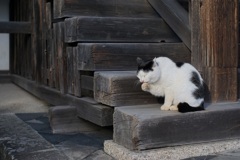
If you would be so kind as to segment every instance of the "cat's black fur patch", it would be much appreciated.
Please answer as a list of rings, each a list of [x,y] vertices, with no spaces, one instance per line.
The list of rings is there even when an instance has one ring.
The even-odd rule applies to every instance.
[[[204,98],[204,88],[203,84],[202,84],[198,74],[196,74],[198,73],[193,71],[192,73],[191,82],[198,88],[193,92],[193,96],[197,99],[202,98]]]
[[[200,111],[204,110],[204,105],[203,101],[199,107],[192,107],[188,105],[190,104],[183,102],[185,103],[179,103],[178,106],[178,111],[182,113],[191,112]]]
[[[154,62],[152,60],[148,61],[144,62],[144,61],[140,64],[138,64],[138,72],[140,70],[149,71],[153,71],[152,67],[153,67]]]
[[[184,64],[184,62],[175,62],[176,66],[179,68],[181,68]]]
[[[161,104],[163,104],[165,99],[165,97],[155,97],[157,98],[157,102]]]

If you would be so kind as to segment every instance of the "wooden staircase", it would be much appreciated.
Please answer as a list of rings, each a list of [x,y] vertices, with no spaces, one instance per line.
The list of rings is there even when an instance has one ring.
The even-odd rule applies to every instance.
[[[158,103],[156,99],[150,95],[141,91],[139,85],[137,85],[136,70],[137,69],[136,58],[141,57],[145,59],[150,59],[161,56],[166,56],[171,58],[176,61],[191,62],[191,54],[189,49],[162,18],[158,14],[146,0],[128,1],[126,0],[114,2],[110,1],[96,1],[92,2],[86,1],[75,1],[71,2],[62,0],[62,3],[54,3],[54,18],[57,23],[53,24],[63,23],[61,27],[64,34],[62,38],[65,42],[68,72],[66,72],[68,79],[68,93],[80,97],[88,97],[100,104],[108,106],[112,109],[115,107],[130,105]],[[90,121],[96,123],[96,121],[92,120]]]
[[[41,72],[35,77],[36,81],[28,80],[16,75],[12,76],[13,81],[27,90],[55,105],[71,105],[79,117],[103,127],[114,125],[114,142],[122,145],[131,150],[142,150],[167,146],[184,144],[187,135],[187,143],[192,143],[239,137],[239,130],[237,118],[239,111],[239,102],[229,106],[230,110],[225,111],[224,104],[217,109],[211,107],[206,112],[183,114],[174,112],[160,111],[160,106],[154,97],[142,91],[137,83],[136,71],[137,67],[136,58],[141,57],[145,59],[150,59],[160,56],[165,56],[174,60],[192,63],[205,74],[212,90],[216,92],[221,87],[222,77],[230,89],[229,92],[223,92],[221,96],[228,100],[236,98],[234,86],[236,79],[235,71],[237,62],[234,57],[224,55],[216,60],[207,58],[216,56],[202,57],[208,65],[201,68],[199,57],[203,55],[198,47],[200,42],[198,25],[190,27],[188,16],[188,0],[142,0],[117,0],[113,1],[107,0],[63,0],[55,1],[49,0],[43,2],[44,6],[39,8],[43,17],[40,29],[34,32],[42,32],[36,40],[42,51],[40,57],[42,63],[37,63],[36,70]],[[224,58],[232,60],[233,64],[225,64]],[[198,136],[193,136],[195,131],[205,133]],[[232,125],[221,126],[222,122],[228,122]],[[191,125],[196,130],[187,133]],[[201,1],[193,1],[192,6]],[[63,113],[59,107],[56,112]],[[203,124],[202,120],[207,123],[207,127]],[[218,112],[222,116],[218,120]],[[190,14],[200,14],[194,13],[190,9]],[[185,122],[189,124],[184,128]],[[199,23],[195,20],[192,24]],[[216,132],[221,132],[218,137]],[[221,64],[228,68],[222,68]],[[216,100],[218,95],[214,94]],[[210,118],[215,118],[220,122],[217,121]]]

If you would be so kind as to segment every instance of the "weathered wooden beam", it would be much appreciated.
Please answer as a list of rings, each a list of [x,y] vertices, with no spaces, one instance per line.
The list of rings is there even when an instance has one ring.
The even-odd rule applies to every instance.
[[[78,42],[125,42],[123,43],[132,42],[158,42],[156,43],[163,42],[180,42],[180,40],[177,36],[167,24],[160,18],[129,18],[123,17],[125,18],[105,17],[76,17],[70,18],[65,20],[65,42],[69,43]]]
[[[136,71],[103,71],[99,72],[95,72],[94,75],[94,99],[98,102],[111,106],[116,107],[120,106],[133,105],[140,104],[157,103],[157,99],[153,96],[148,93],[142,91],[140,85],[141,84],[137,85],[138,80],[136,76]]]
[[[191,48],[191,35],[189,23],[189,19],[187,11],[175,0],[148,0],[149,2],[153,7],[166,22],[173,30],[179,37],[190,50]]]
[[[184,114],[172,111],[161,111],[159,108],[160,104],[152,105],[146,105],[119,107],[115,108],[114,117],[114,127],[113,138],[114,142],[123,146],[131,150],[144,150],[149,149],[183,145],[197,143],[216,141],[229,139],[240,138],[240,130],[235,127],[239,126],[240,103],[224,103],[222,104],[212,104],[204,111]]]
[[[86,0],[56,0],[58,1],[54,1],[53,11],[54,15],[54,19],[59,19],[69,17],[84,16],[88,16],[109,17],[131,17],[150,18],[154,18],[158,17],[158,16],[146,0],[113,0],[115,1],[110,0],[106,1],[107,0],[90,0],[92,1]]]
[[[53,105],[67,105],[76,106],[77,111],[77,115],[82,118],[100,126],[111,126],[113,122],[112,123],[113,108],[100,104],[92,99],[88,97],[80,98],[66,94],[63,94],[59,91],[55,89],[42,85],[38,85],[36,82],[28,80],[20,76],[14,75],[11,76],[13,82],[32,94],[41,99]]]
[[[0,24],[0,33],[18,33],[31,34],[32,30],[31,29],[31,22],[25,22],[9,21],[5,22],[1,21]]]
[[[170,58],[174,60],[174,61],[191,62],[191,54],[188,48],[182,43],[79,43],[77,47],[78,61],[78,70],[88,70],[92,71],[103,70],[137,70],[136,62],[136,58],[141,57],[144,59],[153,59],[154,57],[165,56]]]
[[[198,52],[199,56],[197,54],[195,57],[195,65],[198,60],[198,64],[202,70],[203,77],[206,83],[209,88],[211,100],[212,102],[231,101],[237,101],[237,78],[238,56],[238,0],[203,0],[197,2],[201,4],[194,4],[199,6],[201,6],[199,16],[197,15],[191,17],[191,22],[198,18],[196,25],[200,26],[199,32],[192,32],[192,37],[196,37],[200,35],[200,38],[195,41],[194,47],[200,47],[195,49],[199,51]],[[195,0],[192,0],[192,4],[196,3]],[[201,60],[197,58],[201,56]]]
[[[201,60],[202,62],[201,45],[201,34],[199,34],[200,32],[200,17],[201,11],[200,7],[201,3],[201,0],[189,0],[189,15],[191,31],[191,64],[197,68],[198,70],[198,71],[202,72],[202,65]]]

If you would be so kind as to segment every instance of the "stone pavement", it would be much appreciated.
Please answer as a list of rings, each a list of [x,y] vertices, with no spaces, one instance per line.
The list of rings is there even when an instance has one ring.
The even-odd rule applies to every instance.
[[[106,154],[103,150],[103,144],[105,140],[112,140],[112,128],[101,128],[83,120],[80,120],[82,124],[92,128],[79,133],[73,134],[52,134],[48,119],[48,115],[47,113],[50,106],[46,103],[34,97],[13,84],[0,84],[0,160],[10,160],[14,159],[23,160],[78,160],[82,159],[85,160],[113,160],[113,158]],[[236,150],[218,153],[211,155],[188,158],[184,160],[240,160],[240,149],[234,149]],[[147,160],[151,160],[152,158],[144,158]],[[171,156],[166,159],[171,159]],[[134,157],[137,160],[140,158]],[[118,158],[124,160],[124,158]]]
[[[0,160],[13,160],[11,159],[25,160],[78,160],[82,159],[87,160],[98,159],[109,160],[114,159],[103,152],[103,142],[108,139],[112,139],[112,128],[102,128],[80,119],[82,125],[88,127],[88,130],[83,130],[82,132],[73,134],[52,134],[48,119],[48,113],[49,105],[26,92],[13,84],[0,84]]]

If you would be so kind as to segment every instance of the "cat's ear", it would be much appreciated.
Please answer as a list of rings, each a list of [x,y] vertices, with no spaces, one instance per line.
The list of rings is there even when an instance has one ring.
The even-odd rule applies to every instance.
[[[157,66],[158,66],[157,58],[156,57],[153,59],[153,63],[154,67]]]
[[[143,60],[139,57],[138,56],[136,60],[138,65],[141,65],[143,62]]]

